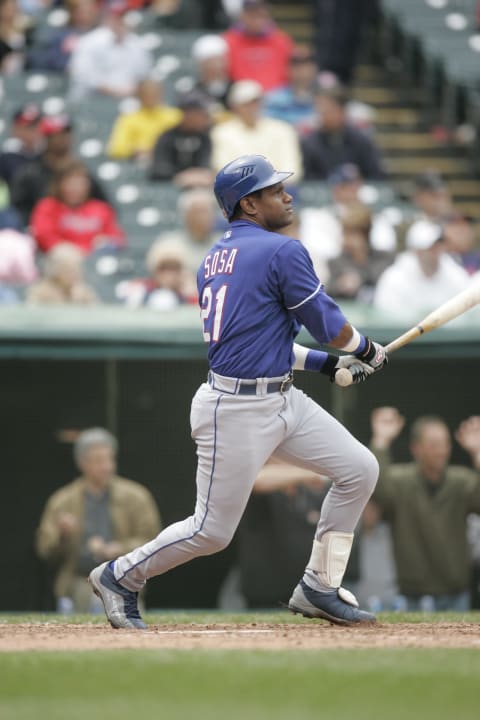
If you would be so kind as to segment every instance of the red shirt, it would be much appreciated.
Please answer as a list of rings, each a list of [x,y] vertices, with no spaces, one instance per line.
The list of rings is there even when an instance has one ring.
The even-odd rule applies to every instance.
[[[233,82],[246,79],[253,79],[260,83],[266,91],[288,84],[288,64],[293,48],[293,43],[289,35],[273,26],[263,34],[256,36],[248,35],[239,27],[234,27],[226,32],[223,36],[229,47],[229,75]]]
[[[81,205],[73,208],[66,205],[53,197],[45,197],[36,204],[32,212],[30,227],[39,249],[46,252],[56,245],[62,242],[69,242],[88,253],[95,249],[95,239],[101,235],[103,240],[122,247],[125,242],[124,234],[117,222],[114,211],[107,203],[96,199],[90,199]]]

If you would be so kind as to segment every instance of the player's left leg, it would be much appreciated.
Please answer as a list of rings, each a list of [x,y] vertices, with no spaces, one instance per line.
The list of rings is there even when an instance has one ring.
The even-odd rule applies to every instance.
[[[350,434],[348,430],[316,403],[296,388],[292,389],[284,416],[288,427],[287,436],[274,453],[279,457],[328,477],[332,484],[323,504],[310,558],[303,578],[295,590],[290,602],[291,609],[312,617],[323,617],[338,623],[347,624],[374,620],[373,615],[359,611],[354,597],[341,587],[353,540],[353,533],[365,506],[374,489],[378,475],[378,463],[372,453]]]

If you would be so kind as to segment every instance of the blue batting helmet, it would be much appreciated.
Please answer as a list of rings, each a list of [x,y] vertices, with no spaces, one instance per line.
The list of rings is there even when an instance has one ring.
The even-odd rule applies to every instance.
[[[246,155],[233,160],[221,169],[216,177],[214,185],[214,192],[219,205],[224,212],[228,219],[230,219],[238,202],[244,197],[255,191],[271,186],[282,181],[291,176],[293,172],[277,172],[269,161],[263,155]]]

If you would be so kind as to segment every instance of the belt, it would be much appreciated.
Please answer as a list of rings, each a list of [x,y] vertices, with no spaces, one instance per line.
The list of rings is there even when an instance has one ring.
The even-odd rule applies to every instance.
[[[246,395],[261,395],[279,392],[283,393],[289,390],[293,383],[293,372],[282,378],[260,378],[255,380],[251,380],[227,377],[219,375],[209,370],[208,377],[208,382],[212,388],[229,394]]]

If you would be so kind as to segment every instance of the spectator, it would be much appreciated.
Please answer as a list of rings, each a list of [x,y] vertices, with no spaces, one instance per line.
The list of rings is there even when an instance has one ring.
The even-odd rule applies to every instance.
[[[155,144],[152,163],[149,174],[151,180],[172,180],[180,187],[192,187],[198,185],[212,186],[213,178],[210,168],[211,146],[209,131],[211,120],[206,101],[199,93],[191,92],[180,98],[178,104],[183,113],[183,117],[179,124],[162,134]]]
[[[208,104],[212,116],[221,120],[227,109],[227,98],[232,83],[228,74],[228,46],[226,42],[220,35],[202,35],[195,41],[192,47],[192,58],[195,64],[197,76],[194,89],[203,94]]]
[[[242,155],[256,153],[267,156],[276,167],[289,169],[294,175],[296,183],[302,178],[302,162],[298,138],[293,128],[288,123],[262,116],[262,86],[257,82],[249,79],[234,83],[229,94],[229,104],[234,115],[232,119],[216,125],[211,131],[212,145],[212,167],[216,173],[231,160]]]
[[[36,549],[41,558],[54,563],[57,568],[54,590],[57,601],[57,609],[61,610],[67,604],[73,612],[88,612],[93,610],[92,605],[93,595],[87,581],[90,570],[100,561],[113,559],[158,533],[160,528],[160,519],[155,502],[149,491],[138,483],[122,478],[116,474],[117,441],[109,432],[100,428],[91,428],[79,434],[74,447],[74,457],[81,474],[76,480],[58,489],[47,501],[36,535]]]
[[[374,298],[374,305],[391,316],[417,318],[432,310],[465,288],[469,280],[468,274],[445,252],[445,243],[440,226],[425,220],[419,220],[409,228],[406,238],[407,251],[400,254],[393,263],[379,278]]]
[[[238,557],[240,576],[240,590],[249,608],[276,607],[279,603],[288,599],[292,586],[305,566],[305,557],[310,552],[312,535],[319,521],[321,508],[330,484],[328,479],[312,472],[272,458],[262,469],[255,483],[254,488],[238,531]],[[358,577],[358,536],[354,544],[344,580],[344,585],[353,591]]]
[[[328,178],[328,184],[333,202],[329,205],[306,207],[300,211],[300,237],[310,254],[317,273],[325,282],[328,278],[327,261],[336,258],[340,254],[342,246],[342,218],[352,209],[365,208],[360,198],[363,181],[357,166],[353,164],[344,164],[337,168]],[[387,252],[394,252],[396,248],[396,234],[394,226],[382,213],[376,213],[372,215],[369,242],[371,248],[376,251]]]
[[[317,116],[318,127],[302,138],[302,148],[306,180],[324,180],[340,166],[346,163],[352,163],[357,166],[363,178],[371,180],[380,180],[384,178],[384,172],[379,152],[375,144],[365,132],[349,124],[346,112],[348,98],[344,89],[338,86],[327,88],[317,85],[315,105]]]
[[[18,5],[17,0],[0,0],[0,74],[12,74],[21,70],[24,60],[24,52],[27,41],[28,19],[21,12]]]
[[[187,255],[183,247],[173,242],[156,241],[148,251],[146,259],[146,265],[149,272],[149,278],[122,281],[117,287],[116,293],[118,298],[130,307],[136,307],[145,306],[155,310],[169,311],[183,304],[196,304],[198,300],[194,275],[188,268]]]
[[[138,35],[130,31],[124,19],[124,15],[128,10],[128,4],[122,0],[116,0],[105,4],[103,25],[89,32],[78,41],[71,56],[70,68],[71,88],[71,99],[79,101],[87,95],[94,92],[116,98],[124,98],[133,94],[139,82],[149,74],[152,64],[152,60]]]
[[[73,161],[58,172],[53,181],[50,195],[40,200],[33,209],[31,219],[31,230],[39,248],[43,253],[63,242],[71,243],[87,254],[105,245],[116,247],[122,247],[125,241],[124,234],[117,221],[113,208],[106,202],[93,198],[91,192],[91,184],[86,167],[78,161]]]
[[[437,223],[441,223],[442,219],[452,213],[453,209],[453,202],[447,186],[440,174],[436,171],[430,169],[418,175],[415,180],[415,185],[412,202],[417,211],[416,219],[425,219]]]
[[[307,47],[297,46],[293,51],[289,59],[288,72],[288,84],[267,93],[265,99],[265,114],[270,117],[290,123],[301,134],[312,129],[315,123],[314,100],[314,90],[317,71],[314,57],[311,50]]]
[[[25,225],[28,224],[33,207],[48,191],[49,186],[55,173],[63,168],[74,160],[73,151],[73,127],[70,119],[67,115],[46,116],[41,123],[41,131],[45,139],[45,148],[37,158],[25,164],[16,175],[12,185],[11,199],[14,206],[20,214]],[[92,196],[100,200],[107,201],[104,191],[96,178],[90,174],[90,178],[92,189]]]
[[[83,268],[84,254],[80,249],[69,243],[59,243],[49,250],[45,259],[43,277],[29,288],[26,295],[27,302],[34,304],[74,304],[89,305],[99,302],[94,290],[84,283]]]
[[[288,83],[288,62],[293,49],[293,43],[289,35],[278,29],[271,17],[267,3],[262,0],[243,0],[241,13],[238,21],[223,35],[229,47],[229,75],[234,82],[250,79],[257,81],[265,91],[284,86]]]
[[[134,159],[142,163],[148,162],[155,144],[159,136],[179,123],[182,118],[182,113],[179,109],[163,104],[163,89],[160,83],[152,78],[147,78],[139,83],[136,93],[139,100],[140,106],[137,110],[118,116],[108,143],[107,154],[118,159]]]
[[[159,240],[163,242],[175,243],[184,248],[187,255],[188,266],[196,273],[206,254],[219,238],[221,233],[217,228],[217,204],[212,191],[205,188],[198,188],[181,194],[178,201],[178,216],[180,225],[179,229],[161,235]]]
[[[410,429],[410,446],[413,462],[404,464],[392,464],[390,446],[403,429],[404,419],[396,408],[382,407],[373,411],[371,418],[372,434],[371,447],[380,463],[380,476],[373,498],[383,509],[392,529],[393,545],[400,593],[405,596],[408,610],[426,609],[463,611],[468,609],[471,574],[471,562],[466,529],[468,513],[480,512],[480,474],[466,467],[449,465],[452,444],[448,427],[440,417],[426,416],[417,419]],[[480,471],[480,418],[470,418],[460,424],[455,436],[459,445],[471,455],[473,467]]]
[[[36,278],[37,272],[35,261],[35,249],[33,241],[29,236],[12,229],[1,229],[0,234],[0,304],[12,304],[20,301],[19,289],[24,288]]]
[[[393,262],[394,254],[375,250],[370,245],[369,239],[371,232],[372,216],[369,210],[360,204],[355,208],[350,208],[342,218],[342,224],[343,244],[341,254],[328,262],[329,278],[326,287],[327,293],[335,298],[342,299],[358,300],[365,303],[371,302],[379,276]]]
[[[12,117],[10,135],[4,142],[0,156],[0,177],[6,181],[9,187],[11,187],[14,176],[28,161],[36,157],[41,149],[42,141],[42,136],[40,127],[41,113],[40,109],[34,104],[30,104],[21,107],[16,110]]]
[[[475,227],[473,219],[456,212],[453,212],[443,218],[442,223],[446,251],[466,270],[469,275],[472,275],[480,270],[480,250],[476,245]]]
[[[65,6],[69,15],[67,24],[59,30],[53,30],[48,38],[41,44],[35,45],[28,51],[26,59],[26,68],[30,70],[39,70],[55,72],[65,72],[73,52],[79,39],[96,27],[100,19],[101,3],[97,0],[67,0]]]

